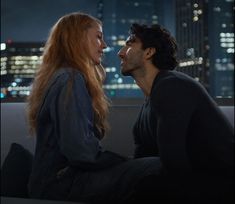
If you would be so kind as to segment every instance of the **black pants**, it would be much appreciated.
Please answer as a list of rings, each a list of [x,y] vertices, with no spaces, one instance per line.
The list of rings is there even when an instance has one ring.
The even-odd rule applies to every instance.
[[[177,175],[175,174],[171,175],[162,173],[160,176],[153,175],[144,178],[139,182],[134,191],[135,193],[125,203],[143,203],[174,204],[207,204],[211,203],[216,204],[230,204],[234,203],[234,181],[232,177],[223,176],[207,175],[203,174]]]
[[[183,204],[206,204],[210,203],[217,204],[229,204],[234,202],[233,192],[234,193],[233,179],[217,175],[203,174],[186,174],[178,172],[170,173],[166,173],[162,169],[159,158],[155,157],[148,157],[128,161],[114,167],[98,171],[82,171],[78,169],[71,169],[64,176],[49,183],[45,189],[43,196],[45,199],[78,201],[87,203],[98,204],[116,204],[147,203],[170,204],[180,203]]]
[[[108,204],[119,204],[126,203],[132,199],[135,195],[134,191],[139,182],[150,175],[154,175],[158,176],[160,174],[161,166],[159,158],[155,157],[149,157],[143,158],[130,160],[116,166],[102,170],[96,171],[82,171],[76,168],[72,168],[61,177],[57,179],[55,179],[48,183],[43,194],[43,199],[64,200],[78,201],[88,203],[92,203],[99,204],[97,203]]]

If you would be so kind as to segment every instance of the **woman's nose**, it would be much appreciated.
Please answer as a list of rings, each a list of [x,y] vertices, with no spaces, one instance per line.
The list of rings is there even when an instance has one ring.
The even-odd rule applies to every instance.
[[[107,45],[105,41],[103,41],[103,46],[102,44],[103,48],[103,49],[107,48]]]

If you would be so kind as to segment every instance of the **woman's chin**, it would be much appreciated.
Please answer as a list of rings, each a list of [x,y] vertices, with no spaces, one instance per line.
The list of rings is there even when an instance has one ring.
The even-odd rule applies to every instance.
[[[101,64],[101,60],[95,60],[94,63],[96,65],[100,65]]]

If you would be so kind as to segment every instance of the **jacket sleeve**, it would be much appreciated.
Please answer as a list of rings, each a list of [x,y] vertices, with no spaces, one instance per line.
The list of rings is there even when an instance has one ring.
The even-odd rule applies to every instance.
[[[87,170],[92,170],[105,168],[119,163],[126,160],[125,158],[117,154],[107,151],[103,151],[100,145],[100,141],[95,135],[94,127],[92,103],[91,98],[86,87],[84,79],[81,74],[76,73],[72,78],[72,83],[70,83],[68,77],[59,79],[59,86],[57,86],[55,101],[51,106],[56,106],[51,108],[52,112],[51,114],[54,119],[55,127],[58,137],[59,145],[61,152],[68,160],[70,165],[79,167],[79,168]]]
[[[169,78],[162,81],[154,87],[152,101],[151,99],[152,106],[157,118],[157,125],[156,123],[157,131],[157,140],[159,151],[159,155],[162,163],[167,169],[183,171],[190,171],[191,168],[189,160],[189,155],[187,151],[186,140],[187,142],[187,133],[190,123],[191,118],[195,109],[198,100],[194,85],[186,81],[182,81],[175,78]]]

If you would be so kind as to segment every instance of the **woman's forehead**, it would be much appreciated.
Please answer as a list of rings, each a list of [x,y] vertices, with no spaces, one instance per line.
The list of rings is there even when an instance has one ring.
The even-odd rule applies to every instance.
[[[91,28],[91,29],[95,31],[100,32],[102,33],[102,29],[103,30],[101,25],[97,23],[94,23]]]

